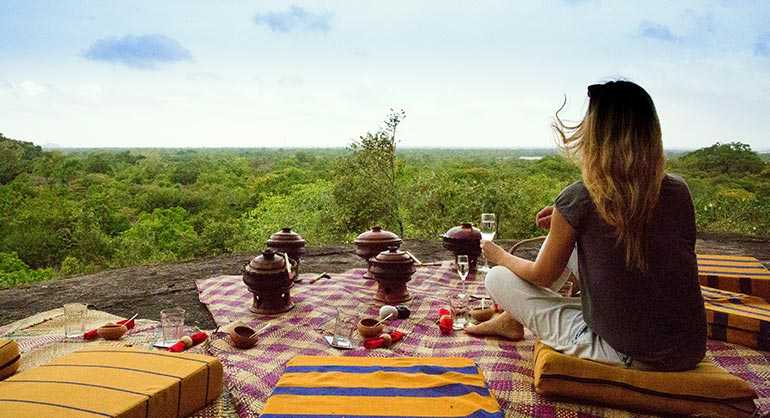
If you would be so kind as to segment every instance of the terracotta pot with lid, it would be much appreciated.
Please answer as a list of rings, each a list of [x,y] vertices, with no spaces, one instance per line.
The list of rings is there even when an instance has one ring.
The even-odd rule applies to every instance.
[[[269,248],[242,267],[243,281],[253,295],[253,304],[250,310],[258,314],[275,314],[284,312],[293,308],[290,295],[291,278],[288,272],[283,254],[276,252]]]
[[[386,251],[381,252],[375,257],[370,259],[371,265],[370,270],[378,284],[378,289],[375,298],[376,301],[392,305],[410,300],[411,298],[406,285],[416,270],[414,259],[407,254],[396,247],[392,246]]]
[[[269,248],[276,252],[286,253],[296,266],[292,270],[294,279],[298,278],[301,259],[306,253],[306,242],[301,235],[295,232],[290,227],[286,227],[270,236],[266,243]]]
[[[481,253],[480,243],[481,239],[481,232],[470,223],[463,223],[452,228],[442,235],[443,247],[456,255],[467,255],[469,259],[469,271],[476,271],[477,259]]]
[[[379,226],[374,226],[368,231],[361,234],[355,239],[354,243],[356,247],[356,254],[368,262],[374,257],[391,247],[399,248],[402,243],[402,239],[392,232],[383,229]],[[366,279],[374,279],[371,269],[371,263],[369,263],[369,270],[362,276]]]

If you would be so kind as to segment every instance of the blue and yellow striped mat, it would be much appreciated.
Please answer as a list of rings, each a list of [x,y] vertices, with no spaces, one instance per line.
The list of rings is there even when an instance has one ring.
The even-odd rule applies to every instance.
[[[473,360],[459,357],[435,358],[390,358],[298,356],[288,362],[287,368],[274,389],[261,415],[262,418],[305,417],[474,417],[483,418],[504,416],[497,402],[486,386],[483,375]]]
[[[739,292],[744,294],[757,296],[770,302],[770,272],[757,258],[746,256],[722,255],[711,255],[697,254],[700,285],[732,292]]]

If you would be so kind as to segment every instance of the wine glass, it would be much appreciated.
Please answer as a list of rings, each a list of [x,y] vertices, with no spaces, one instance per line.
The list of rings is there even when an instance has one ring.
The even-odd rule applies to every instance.
[[[460,293],[450,299],[450,305],[452,308],[454,315],[453,329],[460,330],[464,328],[467,323],[467,305],[466,301],[467,297],[466,284],[466,279],[469,273],[469,257],[466,255],[458,255],[456,262],[458,275],[460,276],[462,289]]]
[[[480,232],[481,232],[482,240],[487,241],[491,241],[494,239],[496,232],[496,217],[494,213],[482,213],[481,217]],[[484,256],[484,265],[478,271],[484,272],[488,272],[490,269],[487,258]]]
[[[461,280],[462,287],[462,291],[458,296],[465,298],[465,282],[469,273],[469,257],[466,255],[457,255],[457,270]]]

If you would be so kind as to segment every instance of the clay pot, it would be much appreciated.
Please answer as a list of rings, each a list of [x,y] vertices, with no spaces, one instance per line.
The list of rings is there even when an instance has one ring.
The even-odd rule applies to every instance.
[[[369,230],[359,235],[354,241],[356,248],[356,254],[368,262],[372,258],[391,247],[399,248],[403,241],[395,233],[384,230],[379,226],[375,226]],[[366,279],[375,279],[370,269],[362,277]]]
[[[249,327],[245,326],[235,326],[229,333],[231,345],[237,348],[246,349],[252,348],[258,342],[258,337],[254,333],[255,331]]]
[[[384,328],[384,324],[376,325],[379,321],[376,319],[370,318],[366,318],[359,321],[357,325],[357,329],[360,335],[364,338],[374,338],[380,336]]]
[[[412,257],[394,247],[390,247],[388,250],[380,253],[375,257],[370,259],[371,266],[370,270],[378,284],[378,289],[375,298],[376,301],[391,305],[401,303],[411,299],[407,289],[406,284],[411,278],[412,274],[416,271],[415,263]]]
[[[97,335],[102,338],[106,340],[117,340],[121,338],[128,330],[124,325],[120,325],[111,323],[98,328],[97,331]]]
[[[298,277],[301,259],[306,253],[306,241],[298,234],[287,227],[278,232],[272,234],[266,243],[268,247],[276,252],[286,253],[293,263],[293,277]]]
[[[479,323],[484,322],[492,318],[496,310],[492,307],[485,307],[483,308],[479,307],[470,310],[470,315],[475,321]]]
[[[271,249],[267,249],[260,255],[252,259],[250,263],[244,265],[242,269],[243,281],[253,295],[253,304],[250,310],[258,314],[275,314],[285,312],[293,308],[290,295],[291,279],[287,271],[285,259],[281,253],[276,253]]]
[[[469,271],[474,272],[476,271],[477,260],[481,252],[480,244],[481,238],[480,230],[476,228],[470,223],[464,223],[459,226],[454,227],[450,229],[442,235],[442,240],[444,248],[452,252],[455,256],[460,255],[467,255],[469,259]]]

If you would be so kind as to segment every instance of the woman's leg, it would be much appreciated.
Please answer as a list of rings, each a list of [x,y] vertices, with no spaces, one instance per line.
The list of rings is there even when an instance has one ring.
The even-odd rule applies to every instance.
[[[568,354],[612,364],[625,364],[627,359],[621,354],[617,352],[590,330],[583,318],[581,303],[579,298],[564,298],[553,290],[561,287],[568,276],[568,273],[558,280],[551,289],[542,288],[522,280],[505,267],[497,266],[487,273],[485,283],[487,291],[496,302],[501,305],[505,312],[489,321],[466,329],[470,334],[491,335],[498,335],[509,338],[510,333],[522,339],[521,325],[527,327],[546,344],[561,352]]]

